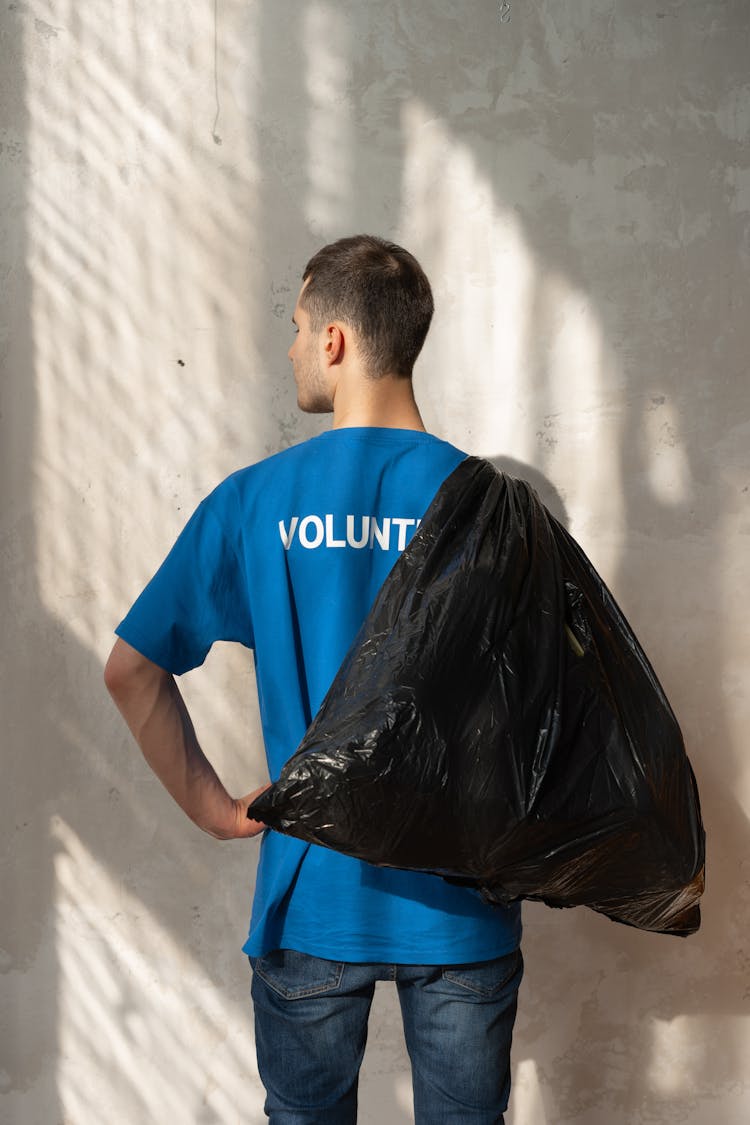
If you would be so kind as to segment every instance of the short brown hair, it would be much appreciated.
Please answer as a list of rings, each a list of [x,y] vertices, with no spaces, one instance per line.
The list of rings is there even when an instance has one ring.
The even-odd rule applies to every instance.
[[[322,248],[308,261],[302,280],[309,282],[300,297],[300,305],[309,313],[312,331],[320,332],[328,321],[338,319],[354,328],[357,333],[369,375],[374,378],[389,374],[409,377],[423,344],[433,315],[434,305],[430,284],[417,260],[407,251],[396,244],[373,235],[358,235],[343,238]]]

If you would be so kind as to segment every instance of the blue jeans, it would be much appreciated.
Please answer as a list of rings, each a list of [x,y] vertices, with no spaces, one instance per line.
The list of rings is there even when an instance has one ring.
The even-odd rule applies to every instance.
[[[251,961],[254,970],[252,987],[259,1072],[267,1093],[265,1112],[274,1125],[352,1125],[356,1122],[358,1076],[366,1041],[368,1016],[377,980],[395,981],[402,1011],[405,1039],[412,1066],[416,1125],[496,1125],[503,1122],[510,1089],[510,1046],[523,965],[520,950],[491,961],[467,965],[445,966],[341,963],[289,950],[277,950]]]

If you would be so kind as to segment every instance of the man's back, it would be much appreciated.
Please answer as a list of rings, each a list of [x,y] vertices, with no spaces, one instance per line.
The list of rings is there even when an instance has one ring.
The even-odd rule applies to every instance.
[[[390,568],[411,537],[440,485],[465,454],[424,431],[358,427],[335,429],[230,476],[200,506],[161,569],[118,630],[118,634],[163,667],[177,672],[201,662],[214,639],[240,640],[254,649],[262,721],[270,776],[274,779],[303,736]],[[454,963],[490,959],[517,947],[520,934],[519,911],[489,910],[474,893],[429,875],[373,868],[351,858],[269,832],[262,845],[252,923],[245,951],[254,957],[279,946],[339,960]]]

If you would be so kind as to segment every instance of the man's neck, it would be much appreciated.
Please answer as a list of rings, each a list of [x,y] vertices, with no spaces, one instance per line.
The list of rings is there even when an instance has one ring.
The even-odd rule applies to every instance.
[[[384,376],[378,379],[355,380],[351,384],[340,382],[334,397],[333,428],[367,427],[408,429],[425,431],[425,427],[414,397],[411,379],[406,377]]]

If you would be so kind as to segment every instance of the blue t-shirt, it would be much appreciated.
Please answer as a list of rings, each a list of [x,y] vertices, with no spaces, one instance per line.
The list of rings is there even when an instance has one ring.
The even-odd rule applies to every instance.
[[[261,718],[270,777],[274,780],[303,737],[386,576],[411,537],[439,487],[466,454],[421,430],[339,427],[231,475],[200,504],[161,567],[115,632],[156,664],[177,675],[202,664],[214,640],[238,641],[254,651]],[[274,948],[289,948],[334,960],[440,964],[478,962],[512,951],[520,941],[520,907],[491,908],[471,889],[449,884],[437,876],[383,868],[268,830],[262,838],[252,917],[245,952],[256,957]]]

